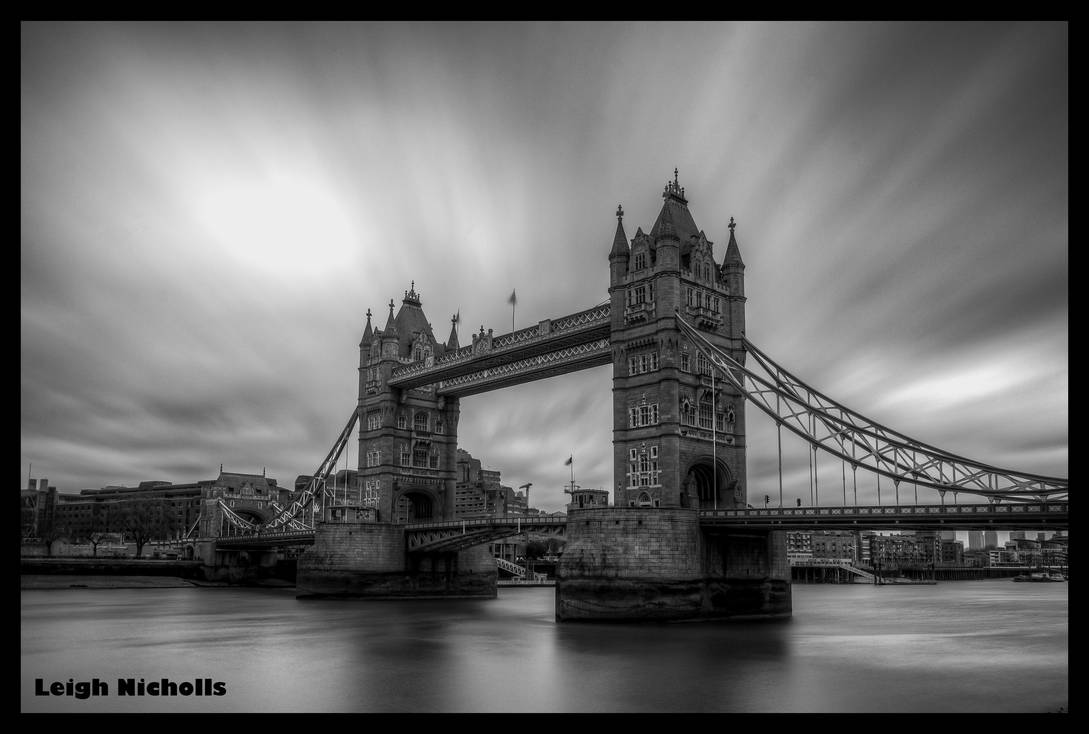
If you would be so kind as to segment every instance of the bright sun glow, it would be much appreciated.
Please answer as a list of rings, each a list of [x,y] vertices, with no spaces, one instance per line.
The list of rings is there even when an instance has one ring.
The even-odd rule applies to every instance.
[[[357,245],[350,222],[333,197],[317,186],[297,181],[274,179],[219,187],[203,196],[198,206],[198,216],[213,238],[220,254],[226,254],[238,260],[240,265],[291,278],[302,276],[319,276],[346,264]]]

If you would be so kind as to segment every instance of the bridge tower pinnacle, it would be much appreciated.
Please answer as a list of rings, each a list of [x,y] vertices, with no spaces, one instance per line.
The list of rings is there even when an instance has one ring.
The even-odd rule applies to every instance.
[[[610,256],[611,344],[613,359],[615,505],[619,506],[725,508],[746,505],[745,469],[744,400],[721,375],[712,380],[711,366],[680,332],[675,319],[679,316],[703,331],[713,342],[728,349],[736,359],[743,360],[743,269],[731,222],[729,246],[721,267],[714,257],[713,244],[695,224],[677,170],[664,189],[662,209],[648,235],[639,227],[629,247],[619,220]]]

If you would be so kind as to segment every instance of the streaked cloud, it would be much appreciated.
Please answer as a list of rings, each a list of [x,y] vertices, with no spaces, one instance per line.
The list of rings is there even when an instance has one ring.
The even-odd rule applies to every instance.
[[[1068,472],[1068,28],[1063,23],[23,23],[21,34],[21,456],[63,491],[151,479],[193,481],[225,469],[268,472],[286,483],[317,468],[355,402],[357,346],[368,307],[379,327],[413,280],[440,339],[460,310],[462,332],[510,328],[509,292],[518,288],[518,326],[592,306],[607,299],[607,258],[620,202],[629,236],[656,218],[661,187],[677,166],[695,218],[722,256],[733,215],[746,268],[747,335],[788,368],[847,405],[912,436],[999,465],[1061,476]],[[459,442],[515,486],[532,480],[534,504],[557,510],[573,452],[578,483],[612,488],[610,378],[604,368],[465,399]],[[775,427],[749,407],[749,497],[779,488]],[[784,442],[786,495],[808,494],[808,460],[804,449]],[[842,490],[841,466],[818,459],[821,485]]]

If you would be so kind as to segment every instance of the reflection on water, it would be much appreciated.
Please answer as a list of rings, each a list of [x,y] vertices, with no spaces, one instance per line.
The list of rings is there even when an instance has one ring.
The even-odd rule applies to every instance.
[[[554,623],[554,588],[501,588],[495,600],[345,601],[296,600],[291,589],[82,589],[22,591],[22,711],[119,712],[846,712],[1045,712],[1068,708],[1068,584],[1019,584],[995,580],[940,583],[934,586],[794,585],[794,618],[786,622],[649,625]],[[182,682],[204,677],[227,683],[223,697],[118,697],[115,690],[118,677]],[[34,681],[89,680],[96,677],[109,683],[110,696],[85,699],[34,696]]]

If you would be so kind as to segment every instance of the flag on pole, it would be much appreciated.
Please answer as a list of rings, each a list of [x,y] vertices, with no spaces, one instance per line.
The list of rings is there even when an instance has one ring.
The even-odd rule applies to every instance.
[[[508,300],[508,303],[512,305],[516,305],[516,291],[512,289],[512,292]]]
[[[571,465],[573,462],[573,455],[572,455],[565,461],[565,465]]]

